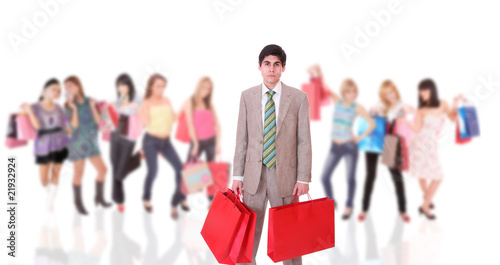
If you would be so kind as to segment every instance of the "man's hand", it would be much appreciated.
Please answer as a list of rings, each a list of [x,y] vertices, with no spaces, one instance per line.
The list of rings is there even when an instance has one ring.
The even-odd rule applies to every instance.
[[[237,194],[238,194],[238,192],[242,195],[243,195],[242,182],[242,181],[237,180],[233,180],[232,187],[231,189]]]
[[[293,195],[297,194],[297,196],[300,196],[308,193],[309,189],[309,184],[308,184],[297,182],[293,190]]]

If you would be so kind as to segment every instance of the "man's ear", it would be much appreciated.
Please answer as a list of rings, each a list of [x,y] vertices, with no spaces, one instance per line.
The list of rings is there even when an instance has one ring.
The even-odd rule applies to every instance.
[[[261,71],[261,64],[258,65],[258,70]]]
[[[284,65],[282,68],[282,72],[284,72],[286,68]]]

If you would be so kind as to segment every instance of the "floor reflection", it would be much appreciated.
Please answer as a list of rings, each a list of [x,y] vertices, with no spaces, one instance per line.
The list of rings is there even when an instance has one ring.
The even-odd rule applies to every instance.
[[[179,219],[175,221],[175,229],[176,233],[173,236],[174,241],[168,249],[161,255],[158,254],[158,239],[152,223],[152,215],[144,213],[143,215],[144,227],[147,240],[147,244],[144,259],[142,264],[146,265],[167,264],[185,264],[185,262],[180,261],[179,257],[184,249],[185,250],[188,262],[192,265],[214,265],[218,264],[206,245],[200,233],[203,225],[204,219],[197,218],[194,216],[188,216],[184,214],[179,214]]]
[[[68,254],[63,250],[61,242],[55,214],[53,213],[48,213],[45,221],[42,226],[40,231],[38,247],[36,248],[35,253],[34,263],[38,265],[39,264],[68,264]]]
[[[48,213],[41,227],[33,264],[40,265],[77,265],[112,264],[122,265],[143,264],[152,265],[167,264],[214,265],[218,264],[208,248],[200,234],[204,222],[205,212],[194,214],[180,214],[178,220],[174,221],[174,234],[170,234],[168,239],[173,241],[163,252],[159,248],[159,241],[166,239],[157,233],[153,223],[154,214],[142,213],[143,230],[146,240],[145,245],[141,246],[135,239],[127,235],[124,228],[125,215],[115,211],[111,212],[111,227],[104,227],[105,210],[99,209],[94,213],[94,226],[92,230],[92,242],[85,242],[84,232],[89,230],[82,227],[82,217],[76,213],[73,217],[69,238],[67,233],[62,241],[58,225],[55,213]],[[337,247],[307,256],[309,260],[319,264],[344,265],[426,265],[439,264],[439,259],[443,235],[438,222],[425,219],[419,220],[417,233],[404,237],[404,231],[408,224],[403,223],[399,215],[394,218],[390,235],[378,235],[377,232],[383,230],[374,223],[372,216],[368,214],[364,222],[360,223],[353,218],[337,227],[337,229],[346,229],[342,242],[337,242]],[[357,241],[356,230],[358,226],[364,229],[365,239],[362,243]],[[380,247],[378,237],[389,238],[388,242]],[[359,254],[357,249],[364,246],[365,253]],[[111,237],[109,244],[105,234],[106,230]],[[103,255],[105,251],[109,251],[109,255]]]
[[[392,234],[387,245],[382,249],[382,256],[383,264],[394,265],[399,265],[404,264],[403,255],[403,247],[405,243],[403,243],[403,234],[405,226],[400,216],[398,214],[395,218],[395,222]]]
[[[94,243],[87,252],[82,229],[81,215],[75,213],[73,217],[72,232],[73,241],[70,250],[66,252],[63,247],[60,237],[56,214],[53,212],[47,212],[46,219],[40,230],[40,240],[35,253],[34,264],[39,265],[52,264],[56,265],[71,264],[82,264],[89,265],[100,264],[102,254],[107,244],[104,228],[104,215],[103,210],[97,210],[95,214],[95,234],[96,238]]]
[[[414,265],[427,264],[425,265],[441,264],[439,260],[443,238],[443,234],[440,225],[436,220],[432,221],[425,219],[423,219],[420,224],[418,234],[408,240],[407,244],[404,245],[406,257],[404,259],[406,265]]]
[[[92,246],[89,251],[86,251],[84,237],[82,231],[81,218],[83,217],[77,213],[74,214],[73,229],[73,245],[72,249],[68,252],[69,258],[69,264],[84,264],[88,265],[99,264],[101,256],[107,244],[107,242],[104,231],[104,216],[103,209],[98,209],[95,213],[95,228],[96,238],[95,242]]]
[[[112,236],[110,252],[110,264],[121,264],[125,265],[134,264],[141,259],[141,248],[139,244],[125,234],[123,227],[124,223],[124,215],[116,211],[112,212]]]
[[[364,261],[363,261],[358,264],[363,265],[380,265],[384,264],[379,254],[379,248],[377,242],[377,237],[375,231],[373,220],[370,213],[368,213],[365,218],[364,225],[365,232],[366,236],[366,252]]]

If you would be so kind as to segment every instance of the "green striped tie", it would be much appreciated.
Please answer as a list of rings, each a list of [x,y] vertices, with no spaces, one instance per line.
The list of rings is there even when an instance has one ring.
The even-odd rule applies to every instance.
[[[265,107],[264,137],[263,158],[263,162],[270,170],[275,166],[276,162],[275,138],[276,134],[276,121],[275,104],[272,98],[272,96],[276,93],[273,91],[266,92],[268,98]]]

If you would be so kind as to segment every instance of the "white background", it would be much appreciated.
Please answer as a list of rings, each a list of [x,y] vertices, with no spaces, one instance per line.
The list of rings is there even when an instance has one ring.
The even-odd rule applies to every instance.
[[[498,5],[496,1],[460,1],[400,0],[397,13],[391,13],[390,21],[371,36],[368,44],[347,60],[340,47],[343,42],[353,46],[357,28],[365,32],[365,25],[376,21],[371,13],[388,9],[389,1],[229,1],[231,10],[219,15],[213,5],[214,1],[83,1],[69,0],[45,20],[46,24],[19,46],[12,45],[8,36],[23,36],[24,18],[30,21],[44,10],[37,1],[3,1],[0,8],[2,112],[0,124],[6,124],[8,113],[17,111],[20,103],[36,101],[46,80],[52,77],[62,80],[73,73],[81,78],[86,94],[100,100],[115,100],[114,80],[122,72],[130,73],[142,95],[147,77],[157,71],[168,78],[167,94],[177,109],[194,90],[198,79],[207,74],[214,80],[214,100],[222,123],[223,161],[232,161],[240,91],[262,82],[258,68],[258,54],[265,45],[275,43],[282,46],[289,58],[281,81],[297,88],[309,79],[305,69],[313,63],[321,63],[327,84],[337,91],[342,78],[353,77],[360,89],[359,102],[367,108],[377,102],[379,85],[386,78],[392,79],[400,89],[404,101],[415,106],[417,102],[417,83],[428,76],[436,81],[441,97],[449,101],[458,93],[463,93],[477,102],[482,136],[464,147],[454,144],[454,126],[448,121],[439,150],[446,177],[435,198],[437,221],[429,224],[416,214],[422,198],[416,179],[404,175],[411,224],[405,225],[402,248],[386,248],[393,230],[397,210],[393,186],[387,170],[380,165],[372,199],[371,209],[379,253],[401,253],[414,264],[486,264],[497,259],[500,217],[496,212],[500,184],[498,167],[500,92],[500,43]],[[189,197],[192,210],[189,215],[182,214],[178,226],[170,218],[170,200],[174,187],[173,172],[168,164],[161,160],[159,174],[154,185],[152,225],[148,227],[141,201],[142,188],[146,169],[145,164],[126,181],[126,211],[124,215],[124,232],[138,244],[146,257],[152,250],[161,255],[172,246],[183,245],[177,259],[170,258],[170,264],[188,264],[189,257],[209,254],[198,233],[206,213],[206,202],[201,194]],[[11,150],[2,148],[4,166],[7,155],[16,155],[19,161],[18,259],[8,259],[13,264],[33,264],[42,226],[47,216],[45,209],[45,191],[41,188],[31,144],[27,147]],[[74,245],[73,225],[75,217],[71,188],[72,168],[67,163],[62,173],[56,204],[57,225],[65,253],[70,253]],[[313,198],[324,197],[320,176],[329,145],[330,120],[334,109],[330,106],[322,110],[322,121],[311,123],[313,147],[313,175],[310,193]],[[338,254],[346,255],[357,249],[353,262],[366,260],[365,249],[375,246],[366,243],[366,226],[353,221],[354,232],[337,217],[336,236]],[[81,219],[87,253],[98,239],[95,230],[97,212],[93,204],[95,171],[87,164],[83,185],[85,204],[91,215]],[[117,215],[115,207],[102,213],[106,240],[97,264],[111,264],[113,215]],[[346,194],[345,168],[342,162],[333,175],[334,189],[340,206],[344,206]],[[364,153],[359,155],[355,212],[359,213],[365,173]],[[321,252],[304,257],[304,264],[323,264],[328,260],[335,264],[344,264],[348,262]],[[273,264],[266,254],[267,234],[264,230],[258,256],[258,264]],[[146,236],[145,228],[154,229],[158,242],[156,251]],[[1,226],[2,246],[6,243],[6,216],[3,210]],[[186,157],[187,146],[176,141],[175,146],[182,160]],[[101,150],[108,165],[109,144],[101,141]],[[425,236],[419,232],[424,225],[432,225],[434,233]],[[105,197],[111,200],[111,181],[108,172]],[[489,79],[496,83],[488,90],[481,81]],[[176,241],[175,230],[182,226],[181,241]],[[348,238],[355,238],[355,249],[346,244]],[[0,186],[6,199],[6,180]],[[6,252],[2,251],[0,260],[6,260]],[[384,259],[385,264],[397,264]]]

